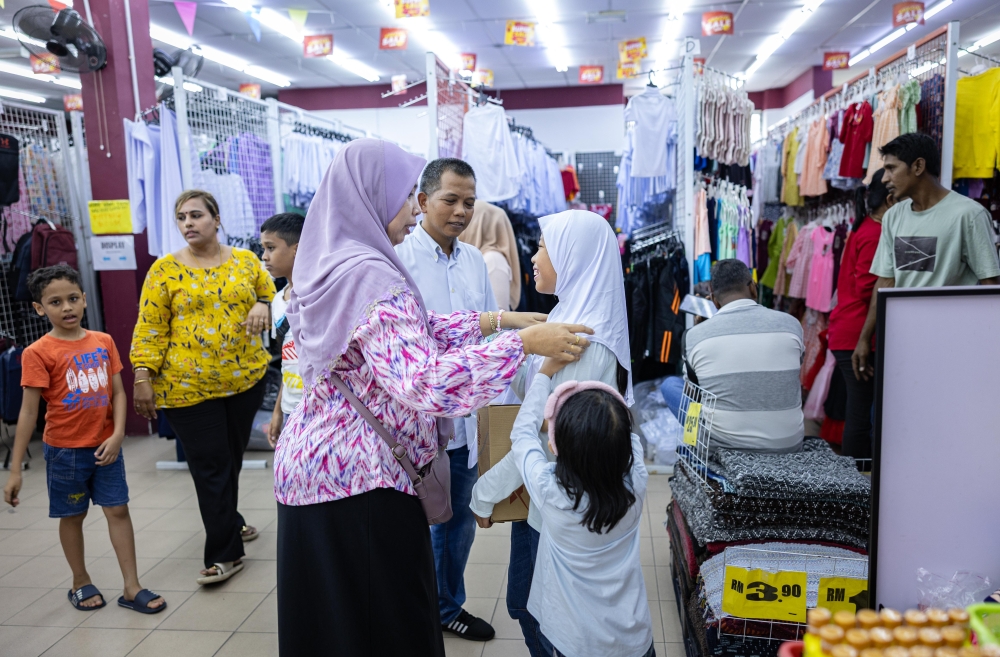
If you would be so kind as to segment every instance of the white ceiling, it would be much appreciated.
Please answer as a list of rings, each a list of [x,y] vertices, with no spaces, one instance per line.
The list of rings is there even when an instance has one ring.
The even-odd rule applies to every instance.
[[[393,74],[406,73],[411,80],[422,77],[425,50],[439,48],[443,37],[459,50],[478,53],[480,67],[493,69],[497,89],[577,85],[577,64],[603,64],[606,81],[614,82],[618,41],[643,35],[651,45],[660,41],[669,27],[668,8],[677,8],[679,0],[430,0],[430,18],[420,20],[431,30],[422,40],[412,32],[408,51],[378,51],[379,28],[406,25],[409,19],[396,20],[386,0],[265,0],[266,6],[279,10],[291,8],[310,10],[305,33],[333,33],[337,49],[377,70],[385,84]],[[847,50],[855,53],[891,32],[891,0],[826,0],[799,30],[778,49],[749,81],[751,91],[786,85],[811,66],[822,63],[822,51]],[[199,3],[193,40],[280,73],[291,81],[293,87],[318,87],[367,84],[364,80],[326,59],[302,59],[302,46],[264,25],[259,44],[242,13],[217,0]],[[733,73],[744,71],[752,63],[764,40],[803,5],[803,0],[740,0],[712,3],[688,0],[678,34],[699,36],[702,11],[726,10],[737,14],[734,36],[701,38],[702,56],[710,57],[709,65]],[[961,20],[961,44],[968,45],[1000,27],[1000,3],[995,0],[955,0],[952,5],[863,63],[864,68],[951,20]],[[547,4],[552,7],[552,18],[562,33],[570,67],[567,73],[556,72],[545,46],[531,48],[502,45],[507,19],[536,19],[535,7]],[[150,0],[151,23],[183,35],[187,34],[172,1]],[[200,77],[233,88],[242,82],[260,82],[244,74],[207,61]],[[60,97],[66,89],[0,72],[0,86]],[[587,12],[625,10],[626,22],[588,23]],[[0,37],[0,59],[26,64],[17,43]],[[0,14],[0,27],[8,27],[17,8],[36,3],[29,0],[8,0]],[[1000,41],[981,52],[1000,54]],[[273,94],[278,88],[263,82],[264,94]],[[170,52],[174,48],[154,43]]]

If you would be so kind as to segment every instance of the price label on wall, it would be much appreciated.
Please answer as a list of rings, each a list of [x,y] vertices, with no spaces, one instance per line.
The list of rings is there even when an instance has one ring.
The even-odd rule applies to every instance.
[[[868,580],[862,579],[840,577],[820,578],[817,606],[827,608],[832,612],[847,611],[854,613],[858,610],[869,607],[868,594]]]
[[[702,404],[695,402],[691,402],[688,407],[685,421],[683,439],[684,443],[690,446],[694,446],[697,444],[698,426],[702,408]]]
[[[761,570],[750,570],[734,566],[726,566],[722,605],[723,612],[739,618],[760,619],[806,623],[806,601],[807,573],[799,571],[785,571],[774,573]]]

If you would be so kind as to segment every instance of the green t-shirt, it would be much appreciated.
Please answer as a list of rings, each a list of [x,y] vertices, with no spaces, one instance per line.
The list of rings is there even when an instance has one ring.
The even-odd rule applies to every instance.
[[[928,210],[918,212],[911,210],[912,201],[907,199],[893,206],[884,216],[881,237],[870,272],[880,277],[895,278],[895,287],[933,287],[975,285],[982,279],[1000,276],[995,234],[989,213],[978,203],[951,190],[946,197]]]

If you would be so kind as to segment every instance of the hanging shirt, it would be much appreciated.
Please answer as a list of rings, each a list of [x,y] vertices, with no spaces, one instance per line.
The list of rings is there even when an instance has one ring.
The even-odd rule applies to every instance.
[[[499,105],[488,104],[472,108],[464,115],[462,145],[462,157],[476,172],[477,198],[490,202],[502,201],[518,195],[521,172],[504,109]]]
[[[954,178],[992,178],[1000,158],[1000,68],[992,68],[978,75],[959,78],[957,88],[954,149]]]
[[[462,310],[485,311],[497,311],[498,307],[489,278],[487,267],[482,254],[473,246],[455,239],[451,256],[447,256],[420,223],[402,243],[395,247],[397,255],[415,281],[427,309],[442,315]],[[476,417],[473,413],[465,417],[465,422],[455,422],[455,437],[449,442],[448,449],[454,449],[469,445],[469,468],[477,464],[478,448],[476,437]]]
[[[874,119],[873,135],[867,168],[867,173],[864,179],[864,184],[869,184],[874,172],[882,168],[883,158],[879,149],[884,146],[900,134],[899,123],[899,111],[901,107],[899,100],[899,93],[900,87],[897,85],[880,93],[878,100],[878,108],[874,113]]]
[[[635,138],[632,165],[632,177],[655,177],[667,175],[667,154],[666,145],[668,141],[671,121],[676,121],[675,111],[673,102],[654,87],[647,87],[643,93],[632,97],[627,104],[625,112],[625,121],[635,121]]]
[[[920,212],[912,211],[912,199],[907,199],[894,205],[884,216],[880,242],[870,272],[884,278],[895,278],[895,287],[931,287],[976,285],[979,280],[1000,276],[996,244],[996,237],[989,212],[978,203],[951,190],[945,198],[929,209]]]
[[[792,130],[786,138],[783,146],[782,163],[781,173],[784,181],[781,194],[781,201],[787,205],[794,206],[804,205],[804,200],[800,197],[798,184],[795,173],[797,155],[799,146],[798,137],[798,128]]]
[[[812,249],[812,256],[808,276],[808,283],[806,295],[806,306],[821,312],[829,312],[832,298],[834,262],[833,250],[834,232],[823,227],[817,227],[810,235],[811,243],[805,246]]]
[[[188,246],[176,224],[174,203],[184,190],[181,174],[181,157],[178,136],[176,114],[162,103],[160,109],[161,131],[160,202],[160,211],[161,221],[157,227],[159,233],[156,239],[150,239],[150,255],[162,257]],[[153,243],[158,245],[158,252],[153,252]]]
[[[874,125],[871,105],[866,101],[857,105],[852,105],[847,111],[844,121],[844,128],[841,133],[841,140],[844,145],[844,151],[841,157],[840,176],[846,178],[862,178],[865,174],[864,162],[866,153],[866,148],[872,139]]]

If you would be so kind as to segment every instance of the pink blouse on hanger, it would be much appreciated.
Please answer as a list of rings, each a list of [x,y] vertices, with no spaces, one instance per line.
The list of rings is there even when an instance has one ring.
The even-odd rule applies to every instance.
[[[834,256],[832,247],[835,235],[833,231],[828,230],[823,227],[816,227],[811,234],[812,257],[810,265],[806,298],[806,306],[821,312],[829,312],[831,308],[834,266]]]
[[[790,252],[786,263],[791,272],[791,276],[787,296],[794,298],[805,299],[808,289],[810,265],[813,253],[810,238],[816,227],[806,226],[800,231]]]

